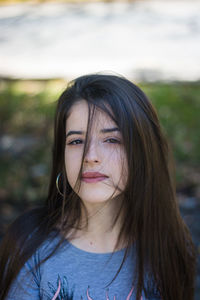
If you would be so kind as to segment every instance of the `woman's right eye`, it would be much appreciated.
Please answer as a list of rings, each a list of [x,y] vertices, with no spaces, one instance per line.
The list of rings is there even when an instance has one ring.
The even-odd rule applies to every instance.
[[[76,139],[76,140],[71,141],[66,144],[69,145],[76,145],[84,143],[82,142],[84,141],[80,139]]]

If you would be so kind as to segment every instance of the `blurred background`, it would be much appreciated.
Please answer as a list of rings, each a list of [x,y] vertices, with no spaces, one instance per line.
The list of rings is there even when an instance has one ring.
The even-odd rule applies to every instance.
[[[200,254],[200,132],[200,0],[180,0],[166,1],[162,0],[114,1],[52,1],[0,1],[0,237],[4,233],[8,225],[23,211],[44,201],[47,194],[48,182],[51,163],[53,120],[56,100],[69,81],[77,76],[93,72],[112,72],[123,75],[137,84],[145,91],[156,108],[164,131],[172,147],[176,165],[177,198],[182,215],[191,232],[195,244]],[[200,299],[200,263],[198,269],[195,300]]]

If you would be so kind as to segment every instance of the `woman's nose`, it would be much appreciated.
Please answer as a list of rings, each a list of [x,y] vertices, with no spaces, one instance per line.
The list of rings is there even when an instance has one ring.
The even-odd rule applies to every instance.
[[[96,142],[90,142],[88,146],[87,152],[86,152],[84,160],[85,163],[99,163],[101,160],[100,159],[98,146]]]

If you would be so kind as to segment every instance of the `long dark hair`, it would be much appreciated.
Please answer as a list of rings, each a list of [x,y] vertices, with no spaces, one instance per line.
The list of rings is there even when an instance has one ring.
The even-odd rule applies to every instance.
[[[45,206],[30,211],[19,218],[11,225],[1,244],[0,253],[0,269],[2,274],[0,280],[0,299],[5,299],[11,284],[24,264],[44,241],[51,232],[55,233],[62,232],[64,237],[71,229],[79,225],[81,214],[81,200],[72,189],[68,182],[65,169],[64,156],[66,137],[66,122],[70,109],[75,102],[82,99],[86,100],[89,106],[97,107],[102,110],[112,118],[119,128],[121,132],[129,166],[127,183],[124,193],[123,209],[124,215],[118,239],[118,243],[126,236],[127,250],[135,241],[136,247],[137,299],[140,300],[142,289],[146,294],[145,278],[148,266],[149,277],[153,278],[157,290],[163,300],[192,300],[194,296],[194,290],[196,259],[196,250],[191,238],[190,232],[181,217],[175,195],[175,188],[173,178],[170,169],[170,151],[165,138],[162,133],[156,112],[148,99],[141,89],[125,78],[113,75],[94,74],[83,76],[71,82],[59,98],[57,108],[55,120],[52,169],[48,195]],[[56,187],[56,177],[61,172],[60,185],[61,195]],[[55,252],[62,243],[62,239],[54,250],[46,259]]]

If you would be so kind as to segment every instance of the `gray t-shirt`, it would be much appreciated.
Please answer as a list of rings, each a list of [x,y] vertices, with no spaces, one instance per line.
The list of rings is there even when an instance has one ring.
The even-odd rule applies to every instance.
[[[119,268],[123,258],[125,249],[112,253],[93,253],[84,251],[78,248],[66,241],[60,249],[51,257],[37,268],[35,267],[45,256],[55,243],[55,240],[48,240],[40,248],[27,262],[21,271],[10,289],[7,300],[40,300],[38,299],[47,300],[118,300],[136,300],[136,290],[132,283],[132,279],[135,266],[134,260],[135,254],[135,246],[130,250],[127,258],[123,266],[115,280],[109,285],[116,274]],[[151,291],[147,299],[142,295],[142,300],[155,300],[160,299],[156,294]]]

